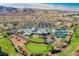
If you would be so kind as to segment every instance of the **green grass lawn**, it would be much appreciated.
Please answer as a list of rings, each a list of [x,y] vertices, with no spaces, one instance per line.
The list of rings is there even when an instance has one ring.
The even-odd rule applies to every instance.
[[[29,45],[28,43],[26,47],[28,51],[32,54],[47,54],[49,50],[50,48],[51,50],[51,46],[48,50],[48,45],[42,44],[29,43]]]
[[[79,24],[77,25],[76,26],[76,31],[73,35],[70,45],[69,44],[68,48],[66,48],[63,52],[58,54],[58,55],[62,56],[66,56],[70,55],[74,52],[76,51],[77,46],[79,46]]]
[[[2,49],[2,51],[6,53],[11,56],[21,55],[17,53],[9,40],[3,36],[2,37],[1,39],[0,37],[0,45]]]
[[[31,37],[30,40],[34,42],[44,42],[44,39],[39,37],[37,38],[33,37],[35,38]]]

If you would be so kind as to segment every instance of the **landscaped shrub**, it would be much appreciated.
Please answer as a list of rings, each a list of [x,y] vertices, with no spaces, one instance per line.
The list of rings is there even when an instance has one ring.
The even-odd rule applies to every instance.
[[[76,52],[79,52],[79,49],[76,49]]]

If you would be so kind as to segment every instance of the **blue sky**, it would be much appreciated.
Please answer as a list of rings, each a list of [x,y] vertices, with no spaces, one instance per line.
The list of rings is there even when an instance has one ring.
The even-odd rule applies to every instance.
[[[53,6],[51,5],[56,5],[56,6],[60,5],[65,7],[74,8],[79,8],[79,3],[45,3],[47,4]],[[16,3],[9,4],[1,3],[0,5],[6,5],[7,7],[7,5],[11,6],[16,5],[17,7],[23,5],[21,6],[26,6],[28,4],[23,3],[25,4],[21,3],[22,4],[18,3],[20,4]]]
[[[60,5],[71,8],[79,8],[79,3],[47,3],[50,5]]]
[[[59,10],[70,10],[79,11],[79,3],[41,3],[43,4],[37,3],[27,3],[29,4],[25,3],[14,3],[10,4],[12,3],[4,4],[6,3],[1,3],[0,5],[11,7],[22,8],[33,8],[42,9],[46,9]]]

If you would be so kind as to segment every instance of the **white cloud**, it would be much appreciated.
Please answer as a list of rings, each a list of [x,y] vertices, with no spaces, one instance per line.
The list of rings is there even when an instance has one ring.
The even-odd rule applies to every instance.
[[[30,6],[28,7],[32,8],[45,9],[49,9],[56,10],[57,9],[62,10],[64,8],[65,10],[64,6],[59,6],[61,5],[56,6],[58,5],[54,5],[42,4],[29,4]]]

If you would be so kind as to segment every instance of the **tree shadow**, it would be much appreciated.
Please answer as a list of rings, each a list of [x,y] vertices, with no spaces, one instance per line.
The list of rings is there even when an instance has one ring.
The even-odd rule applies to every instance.
[[[60,52],[62,50],[58,50],[56,49],[50,52],[53,54],[55,54]]]
[[[1,50],[1,46],[0,49],[0,56],[8,56],[8,54],[2,51]]]

